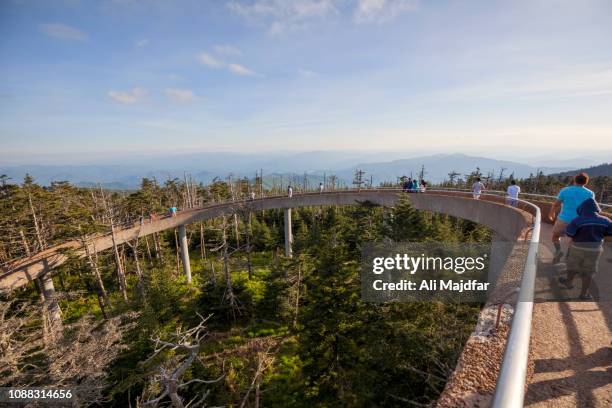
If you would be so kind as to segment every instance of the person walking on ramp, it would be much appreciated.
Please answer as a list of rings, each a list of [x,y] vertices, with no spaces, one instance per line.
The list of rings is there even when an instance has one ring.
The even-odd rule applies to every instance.
[[[485,188],[484,184],[482,183],[480,178],[478,176],[472,186],[472,190],[473,198],[477,200],[479,199],[481,195]]]
[[[516,207],[518,204],[518,197],[520,193],[520,187],[515,183],[517,182],[513,179],[512,179],[507,189],[507,202],[512,206]]]
[[[582,203],[577,209],[578,217],[574,218],[566,228],[566,234],[573,239],[569,250],[566,262],[567,266],[567,277],[560,277],[558,281],[569,289],[573,288],[573,280],[576,275],[580,275],[582,282],[579,300],[593,300],[589,290],[593,276],[597,273],[599,259],[603,250],[603,243],[606,236],[612,236],[612,221],[608,218],[599,214],[601,211],[598,205],[594,199],[590,198]]]
[[[563,255],[560,239],[564,236],[567,225],[577,216],[577,208],[588,198],[595,199],[594,192],[585,187],[590,179],[587,174],[583,172],[575,176],[573,185],[563,188],[559,193],[550,211],[549,216],[550,221],[554,223],[552,234],[552,241],[555,248],[555,254],[553,260],[553,264],[559,263]]]

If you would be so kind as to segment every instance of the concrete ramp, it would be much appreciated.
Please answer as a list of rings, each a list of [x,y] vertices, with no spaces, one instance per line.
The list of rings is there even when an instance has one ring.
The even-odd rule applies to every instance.
[[[530,358],[533,364],[533,374],[529,381],[525,402],[526,407],[612,407],[612,302],[578,302],[564,301],[554,302],[548,301],[535,303],[531,339]],[[548,270],[540,268],[538,279],[549,279],[554,285],[554,279],[564,273],[552,267]],[[541,242],[550,241],[552,226],[545,223],[542,227]],[[552,253],[542,250],[540,254],[540,263],[551,263]],[[604,254],[601,261],[607,263],[609,254]],[[541,282],[538,287],[543,290],[544,286]],[[548,272],[553,276],[542,276]]]

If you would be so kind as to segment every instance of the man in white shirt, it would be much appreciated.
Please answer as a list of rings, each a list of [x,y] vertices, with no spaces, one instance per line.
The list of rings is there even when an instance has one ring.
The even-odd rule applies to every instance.
[[[289,185],[287,189],[287,193],[289,198],[291,198],[293,194],[293,190],[291,186]]]
[[[520,188],[517,184],[516,186],[516,181],[513,179],[507,189],[507,203],[511,205],[516,207],[518,204],[518,197],[520,192]]]
[[[322,193],[324,189],[323,183],[320,183],[319,186],[319,192]]]
[[[485,188],[484,184],[482,183],[480,178],[478,176],[472,186],[472,188],[473,198],[477,200],[479,199],[482,192]]]

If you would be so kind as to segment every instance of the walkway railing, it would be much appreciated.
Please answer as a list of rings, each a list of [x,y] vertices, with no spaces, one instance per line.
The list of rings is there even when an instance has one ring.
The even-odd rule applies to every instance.
[[[522,199],[517,199],[521,206],[529,208],[533,215],[533,223],[527,256],[522,276],[521,283],[508,337],[500,371],[497,381],[492,408],[523,408],[525,392],[533,311],[533,305],[537,264],[537,255],[540,237],[541,221],[541,210],[537,205]],[[481,198],[506,196],[504,191],[490,191],[486,194],[481,194]],[[451,192],[456,193],[461,192],[471,197],[471,191],[440,189],[430,190],[430,191]],[[533,194],[528,195],[552,199],[556,197]]]
[[[524,399],[528,362],[530,338],[532,322],[533,306],[537,261],[537,254],[540,236],[541,220],[541,213],[539,207],[524,200],[520,200],[524,205],[531,206],[534,212],[533,228],[526,261],[523,272],[520,289],[511,324],[510,332],[507,341],[500,372],[498,378],[492,408],[522,408]]]

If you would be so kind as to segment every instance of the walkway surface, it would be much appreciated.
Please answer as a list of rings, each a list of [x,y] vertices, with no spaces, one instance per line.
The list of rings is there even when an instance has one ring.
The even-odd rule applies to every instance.
[[[525,407],[612,407],[612,302],[599,302],[543,301],[535,304],[531,335],[530,358],[534,366],[534,372],[528,384]],[[540,255],[541,264],[538,270],[538,281],[547,280],[554,285],[557,277],[565,274],[562,264],[554,267],[550,264],[552,254],[549,248],[542,248]],[[551,240],[551,225],[543,223],[540,241],[545,243]],[[610,274],[612,268],[604,265],[611,265],[608,260],[611,256],[609,251],[604,254],[602,261],[605,270],[600,269],[600,273],[606,272]],[[536,300],[539,293],[536,289]]]

